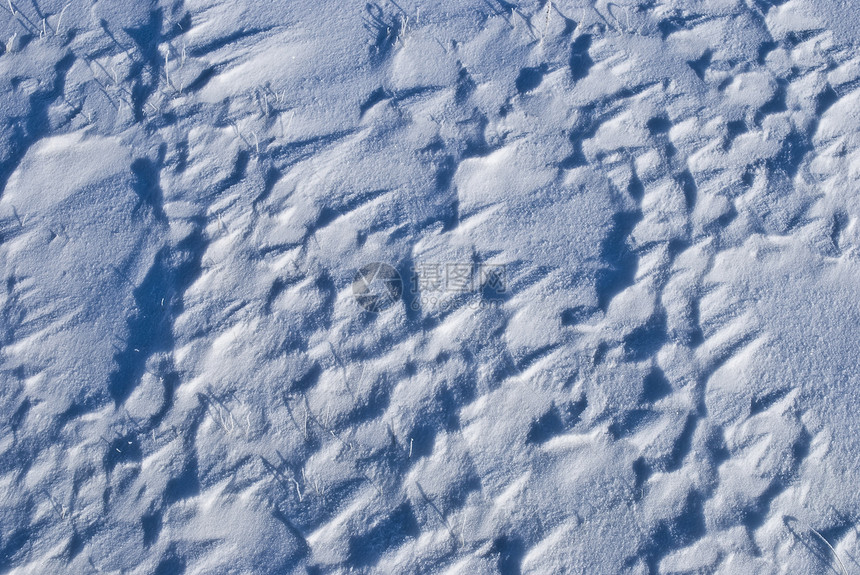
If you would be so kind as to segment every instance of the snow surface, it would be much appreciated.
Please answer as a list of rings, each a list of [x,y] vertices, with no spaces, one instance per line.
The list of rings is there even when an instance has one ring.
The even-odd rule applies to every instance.
[[[19,574],[471,573],[478,574],[705,574],[860,573],[860,397],[856,367],[860,344],[860,4],[835,0],[534,0],[327,2],[304,0],[14,0],[0,6],[0,311],[0,572]],[[430,280],[463,269],[476,284],[461,292]],[[361,275],[375,262],[393,266],[389,274]]]

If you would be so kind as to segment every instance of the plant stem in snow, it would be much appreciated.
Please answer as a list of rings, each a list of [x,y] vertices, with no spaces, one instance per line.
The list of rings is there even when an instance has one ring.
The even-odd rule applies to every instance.
[[[61,11],[59,15],[56,29],[55,34],[59,36],[61,29],[61,24],[63,17],[64,14],[66,10],[69,6],[71,4],[67,4]]]

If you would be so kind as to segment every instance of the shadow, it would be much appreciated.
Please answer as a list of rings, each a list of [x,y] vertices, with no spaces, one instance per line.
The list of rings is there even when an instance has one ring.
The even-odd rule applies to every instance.
[[[547,72],[548,68],[546,64],[535,67],[528,67],[521,69],[519,74],[515,82],[516,90],[522,95],[535,89],[541,84],[544,76]]]
[[[565,327],[571,327],[585,322],[592,314],[594,310],[588,306],[580,305],[565,309],[560,314],[561,325]]]
[[[459,104],[463,104],[472,94],[476,88],[476,85],[468,71],[459,61],[457,66],[460,66],[456,83],[455,94],[455,103]]]
[[[151,11],[148,22],[142,26],[131,28],[124,28],[125,33],[133,40],[141,56],[140,60],[133,59],[129,71],[128,77],[133,79],[133,84],[131,90],[132,105],[135,121],[139,122],[144,119],[144,106],[149,97],[155,93],[158,87],[162,70],[163,57],[158,49],[161,42],[161,30],[163,22],[163,13],[160,8]],[[145,68],[149,68],[148,73],[144,74]]]
[[[625,412],[618,417],[614,422],[610,424],[608,430],[612,437],[617,440],[632,435],[641,427],[655,420],[657,416],[651,409],[634,409]]]
[[[664,372],[659,366],[654,365],[649,373],[645,378],[643,385],[643,399],[648,402],[655,402],[672,393],[673,389]]]
[[[627,245],[627,238],[642,218],[641,209],[636,211],[620,212],[614,214],[612,227],[601,245],[602,260],[606,265],[597,273],[596,284],[599,306],[602,311],[606,311],[611,300],[619,293],[633,284],[638,264],[638,258]]]
[[[687,417],[684,426],[671,451],[662,463],[663,463],[661,471],[671,472],[676,471],[682,467],[684,459],[692,450],[692,443],[695,431],[698,425],[699,416],[691,412]]]
[[[359,118],[362,118],[368,110],[385,100],[391,98],[383,87],[379,87],[372,92],[365,101],[360,104],[359,109],[360,113]]]
[[[51,124],[49,114],[49,109],[56,100],[63,97],[66,84],[66,76],[75,61],[75,57],[70,53],[61,58],[54,67],[55,79],[48,89],[36,90],[29,98],[29,107],[25,121],[13,123],[7,145],[8,151],[7,158],[0,163],[0,197],[5,190],[8,180],[23,158],[30,146],[49,132]]]
[[[403,502],[387,515],[362,534],[353,536],[348,540],[348,553],[350,565],[360,568],[372,567],[378,563],[381,558],[386,552],[402,545],[407,539],[416,538],[420,533],[420,529],[410,502]]]
[[[159,251],[153,264],[141,283],[133,292],[137,312],[127,320],[128,332],[125,345],[114,357],[118,367],[109,377],[108,390],[117,405],[122,404],[129,396],[145,370],[147,359],[156,352],[173,349],[173,319],[183,311],[182,298],[185,291],[201,273],[201,262],[207,243],[199,226],[187,237],[178,243],[173,251],[168,246]]]
[[[553,403],[547,412],[531,423],[526,439],[526,444],[542,444],[557,436],[567,432],[579,423],[582,414],[588,406],[587,399],[583,395],[579,400],[566,402],[559,407]]]
[[[635,329],[625,336],[622,341],[625,357],[632,361],[642,361],[655,354],[668,340],[666,313],[660,309],[652,315],[645,324]]]
[[[201,489],[199,478],[198,464],[196,457],[190,456],[179,475],[168,480],[165,486],[163,498],[164,505],[168,506],[184,499],[198,495]]]
[[[650,573],[660,573],[659,565],[662,559],[677,550],[690,545],[704,536],[707,532],[704,513],[704,500],[700,493],[694,491],[689,494],[682,510],[676,517],[661,521],[655,530],[650,540],[640,552],[639,556],[644,558]]]
[[[364,21],[364,27],[371,34],[372,42],[370,49],[371,58],[374,63],[378,63],[387,58],[393,49],[401,32],[403,20],[394,15],[386,15],[379,3],[366,3],[366,15]]]
[[[149,547],[159,538],[163,523],[162,514],[160,511],[156,511],[145,515],[141,518],[141,526],[143,533],[143,541],[144,547]]]
[[[713,53],[709,48],[698,59],[686,62],[700,80],[704,80],[705,75],[707,70],[710,66],[712,61]]]
[[[525,552],[525,546],[523,542],[519,537],[502,536],[495,539],[492,544],[491,553],[498,555],[497,568],[500,575],[521,575],[522,572],[521,567]]]
[[[163,557],[154,570],[152,575],[183,575],[186,571],[187,566],[184,559],[176,552],[176,544],[172,543],[168,547]]]
[[[152,161],[147,158],[140,158],[133,161],[131,165],[131,171],[134,176],[133,189],[140,200],[140,204],[146,205],[150,207],[154,215],[159,221],[166,222],[167,218],[163,208],[163,193],[160,183],[160,170]]]
[[[576,39],[571,45],[571,53],[568,62],[571,73],[572,80],[575,82],[586,77],[594,63],[589,54],[589,50],[592,42],[592,36],[589,34],[583,34]]]

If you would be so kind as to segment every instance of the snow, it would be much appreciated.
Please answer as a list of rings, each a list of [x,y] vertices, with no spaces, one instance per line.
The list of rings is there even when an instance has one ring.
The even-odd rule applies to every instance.
[[[860,436],[856,359],[860,353],[860,206],[858,191],[860,65],[857,6],[833,0],[465,1],[348,3],[197,0],[21,0],[0,9],[0,572],[172,574],[246,573],[614,573],[623,574],[852,573],[860,568],[857,483]],[[397,273],[367,281],[360,271],[388,265]]]

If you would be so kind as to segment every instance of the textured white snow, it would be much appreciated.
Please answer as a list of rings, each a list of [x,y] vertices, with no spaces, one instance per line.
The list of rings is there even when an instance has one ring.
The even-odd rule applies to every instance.
[[[0,573],[446,573],[791,574],[860,571],[857,484],[860,444],[856,359],[860,354],[860,113],[860,7],[832,0],[378,2],[360,3],[191,0],[17,0],[0,10]],[[461,263],[475,275],[487,265],[504,265],[504,293],[415,291],[414,271]],[[356,271],[373,261],[393,265],[403,280],[403,294],[379,314],[363,310],[352,291]]]

